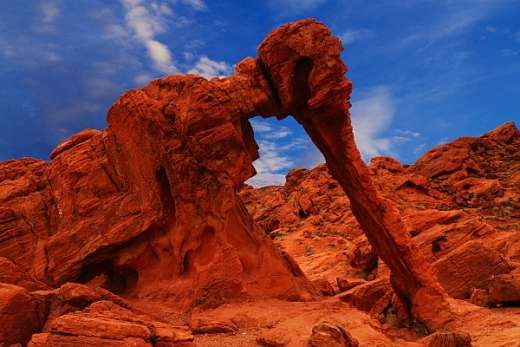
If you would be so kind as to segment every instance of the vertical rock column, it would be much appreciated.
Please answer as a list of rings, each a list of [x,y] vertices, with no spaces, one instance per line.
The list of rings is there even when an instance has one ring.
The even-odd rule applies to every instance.
[[[269,35],[259,48],[259,60],[279,102],[280,112],[277,116],[281,118],[291,114],[302,124],[314,143],[323,154],[331,173],[338,181],[350,199],[353,212],[363,229],[368,239],[381,258],[391,268],[392,284],[395,292],[409,307],[413,316],[424,323],[431,330],[436,330],[444,326],[452,317],[445,292],[436,279],[423,255],[408,235],[396,208],[377,193],[355,143],[349,113],[352,84],[345,76],[347,69],[341,60],[340,54],[342,50],[341,42],[331,34],[325,25],[312,20],[304,20],[281,27]]]

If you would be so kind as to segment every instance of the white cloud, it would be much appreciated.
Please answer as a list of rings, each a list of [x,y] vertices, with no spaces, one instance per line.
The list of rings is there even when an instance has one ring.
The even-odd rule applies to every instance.
[[[390,153],[391,145],[391,139],[382,135],[389,127],[392,121],[395,111],[390,92],[387,87],[377,87],[372,90],[368,96],[358,101],[353,103],[351,111],[352,119],[356,142],[364,158],[367,160],[375,156]]]
[[[201,0],[180,0],[183,4],[188,5],[195,9],[196,10],[205,10],[206,8],[206,7],[205,3]]]
[[[285,175],[280,172],[280,171],[289,169],[294,166],[293,161],[286,155],[283,152],[279,145],[272,141],[264,140],[265,141],[258,141],[260,158],[253,163],[256,170],[257,174],[246,182],[256,187],[271,185],[281,185],[285,183]]]
[[[140,86],[145,85],[153,79],[153,76],[149,74],[145,73],[143,73],[134,77],[133,80],[135,84]]]
[[[263,138],[272,140],[285,138],[293,133],[287,126],[274,127],[267,122],[259,120],[251,120],[251,124],[255,133],[261,133]]]
[[[391,137],[391,144],[394,145],[400,145],[407,144],[411,142],[415,142],[419,141],[422,137],[421,133],[409,130],[405,130],[397,129],[392,132],[398,134]]]
[[[203,40],[199,40],[197,39],[186,43],[184,47],[185,47],[185,49],[189,51],[196,50],[205,46],[206,44]]]
[[[112,23],[110,23],[106,28],[104,37],[108,39],[124,39],[128,38],[129,35],[127,30],[122,26],[118,24]]]
[[[60,13],[60,10],[58,6],[57,2],[50,1],[46,1],[41,4],[42,17],[42,21],[45,23],[53,23]]]
[[[59,16],[61,12],[58,0],[48,0],[46,1],[42,1],[39,7],[40,16],[39,19],[39,23],[34,27],[36,31],[43,32],[51,32],[55,31],[56,27],[55,28],[56,21]]]
[[[206,56],[202,56],[196,64],[192,69],[187,72],[190,74],[196,74],[208,79],[215,77],[222,77],[228,75],[232,70],[231,66],[225,62],[221,61],[215,61],[210,59]]]
[[[8,59],[14,61],[18,64],[31,67],[41,66],[42,63],[55,64],[63,61],[63,57],[56,51],[58,47],[52,44],[45,44],[43,45],[35,43],[31,40],[21,39],[15,39],[7,41],[0,37],[0,57],[4,56]]]
[[[369,39],[374,37],[375,33],[372,31],[368,29],[357,29],[355,30],[351,30],[347,31],[340,35],[340,39],[342,40],[343,44],[347,45],[352,44],[357,41]]]
[[[425,41],[429,44],[441,39],[462,33],[477,23],[492,15],[498,9],[508,1],[475,0],[470,7],[463,2],[453,1],[439,2],[446,14],[438,17],[441,18],[431,26],[422,31],[416,32],[405,38],[401,41],[406,44],[418,41]]]
[[[156,35],[168,31],[165,22],[166,17],[171,16],[173,13],[166,3],[151,3],[140,0],[121,0],[126,12],[125,18],[127,27],[131,30],[135,38],[145,46],[155,69],[163,73],[171,73],[177,71],[172,59],[172,55],[167,46],[156,39]]]
[[[285,175],[276,173],[264,172],[266,173],[259,173],[253,177],[249,179],[246,183],[251,185],[256,188],[268,186],[279,185],[284,185],[286,180],[285,179]]]
[[[164,72],[169,72],[173,69],[172,58],[171,54],[167,46],[160,42],[155,40],[147,40],[145,44],[149,55],[154,63],[154,67],[158,70]]]
[[[404,137],[408,137],[417,138],[421,137],[421,133],[412,131],[410,130],[406,130],[396,129],[395,132],[400,135]]]
[[[191,52],[185,52],[183,53],[184,59],[185,61],[190,62],[194,59],[194,54]]]
[[[261,133],[270,132],[274,130],[274,128],[272,125],[265,121],[257,120],[254,119],[250,121],[251,124],[255,133]]]
[[[275,131],[265,134],[264,137],[268,139],[280,139],[285,138],[293,133],[286,127],[281,127],[283,128],[278,129]]]
[[[422,154],[424,151],[427,144],[426,143],[422,143],[418,145],[417,145],[415,149],[414,148],[414,153],[417,154]]]

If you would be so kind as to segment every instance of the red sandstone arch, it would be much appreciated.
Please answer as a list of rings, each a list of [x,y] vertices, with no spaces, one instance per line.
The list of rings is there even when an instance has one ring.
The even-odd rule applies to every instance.
[[[312,20],[305,20],[281,27],[269,35],[259,48],[259,65],[264,72],[279,107],[278,118],[290,113],[302,125],[309,136],[325,157],[328,168],[334,178],[338,181],[350,200],[352,210],[370,242],[378,254],[391,270],[391,279],[394,290],[410,307],[413,315],[433,329],[444,326],[451,317],[450,308],[446,300],[447,295],[434,276],[424,257],[406,232],[397,210],[392,203],[380,197],[372,183],[366,166],[361,158],[355,142],[349,113],[352,84],[344,77],[347,70],[340,57],[342,49],[341,44],[324,25]]]

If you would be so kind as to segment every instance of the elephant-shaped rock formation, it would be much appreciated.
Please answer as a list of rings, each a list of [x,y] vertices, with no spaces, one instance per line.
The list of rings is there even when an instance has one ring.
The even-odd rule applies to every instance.
[[[260,45],[257,58],[247,58],[238,64],[233,76],[208,80],[194,75],[172,75],[152,82],[143,88],[125,93],[109,110],[107,130],[86,130],[70,138],[53,152],[50,161],[24,159],[0,163],[0,256],[8,259],[38,282],[54,288],[66,282],[97,283],[123,297],[164,302],[183,308],[198,306],[211,307],[227,301],[250,297],[275,297],[290,300],[307,300],[318,294],[291,257],[276,249],[272,242],[254,223],[237,194],[244,182],[256,173],[251,163],[260,156],[249,119],[256,116],[283,118],[292,115],[304,128],[324,156],[330,171],[350,198],[353,211],[377,253],[391,270],[394,290],[410,308],[413,315],[434,330],[449,320],[445,293],[436,280],[423,256],[408,236],[395,208],[377,194],[355,144],[349,113],[352,84],[345,76],[347,69],[340,57],[342,45],[326,26],[313,20],[302,20],[278,28]]]

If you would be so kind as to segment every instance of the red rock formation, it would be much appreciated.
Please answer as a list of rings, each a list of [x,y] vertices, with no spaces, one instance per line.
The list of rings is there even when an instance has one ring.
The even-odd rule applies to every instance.
[[[158,346],[181,347],[194,347],[192,334],[188,327],[177,327],[155,321],[144,315],[137,314],[110,301],[98,301],[81,311],[77,311],[62,315],[53,320],[45,333],[34,334],[28,346],[32,347],[49,346],[106,346],[115,347],[134,346],[145,347]]]
[[[317,291],[290,256],[278,250],[249,214],[237,192],[255,172],[251,162],[259,156],[248,119],[256,115],[284,117],[294,115],[324,155],[328,164],[311,171],[297,170],[290,173],[286,187],[261,190],[272,195],[265,201],[258,199],[259,192],[247,189],[241,193],[256,220],[275,238],[285,238],[304,249],[293,254],[324,293],[333,294],[332,282],[340,284],[343,299],[375,315],[405,317],[410,312],[432,330],[442,327],[450,317],[445,292],[434,277],[435,273],[448,294],[458,298],[480,297],[481,302],[496,304],[518,300],[518,266],[520,251],[517,234],[503,233],[518,227],[520,136],[513,124],[507,124],[481,138],[464,138],[429,152],[414,165],[406,167],[389,158],[378,158],[367,169],[355,146],[348,112],[351,83],[343,77],[346,69],[340,58],[341,45],[325,26],[309,19],[284,26],[272,33],[259,48],[259,58],[241,61],[233,77],[209,80],[194,76],[170,76],[150,83],[147,87],[124,94],[109,111],[107,130],[84,130],[56,148],[49,162],[29,159],[0,163],[0,281],[13,284],[0,287],[0,320],[10,328],[0,333],[0,343],[28,342],[32,335],[32,346],[79,344],[191,345],[192,338],[186,327],[176,328],[170,323],[144,316],[114,292],[139,307],[159,302],[162,307],[206,308],[240,299],[274,297],[289,300],[305,300],[316,296]],[[320,254],[291,235],[291,227],[320,246],[334,248],[326,271],[312,263]],[[197,321],[192,326],[200,332],[233,331],[241,324]],[[102,286],[111,292],[77,285],[63,285],[67,280]],[[330,333],[345,338],[340,327]],[[390,281],[400,300],[389,292]],[[110,328],[105,332],[96,329],[102,323]],[[412,242],[414,236],[421,250]]]
[[[236,192],[255,172],[252,163],[259,155],[248,119],[256,115],[285,117],[292,113],[324,155],[330,170],[350,199],[352,210],[376,252],[391,270],[393,287],[418,319],[435,329],[443,325],[448,317],[438,313],[447,311],[443,289],[436,281],[426,261],[407,233],[396,209],[376,192],[367,169],[355,145],[348,111],[351,83],[343,76],[347,70],[340,57],[342,45],[325,26],[312,20],[304,20],[278,28],[261,44],[257,59],[249,58],[238,64],[235,74],[228,78],[207,80],[194,76],[170,76],[153,82],[144,88],[125,93],[109,110],[107,130],[87,130],[77,134],[53,151],[50,163],[29,159],[6,162],[0,165],[1,236],[0,256],[7,258],[34,278],[53,287],[68,281],[102,283],[106,289],[133,299],[165,302],[176,307],[215,306],[227,301],[248,297],[276,297],[293,300],[305,300],[316,294],[314,288],[291,258],[276,249],[269,238],[255,225]]]
[[[403,165],[390,158],[374,158],[368,168],[374,182],[383,196],[393,201],[404,221],[406,233],[412,236],[434,269],[435,274],[450,296],[462,299],[472,299],[487,306],[499,304],[517,305],[520,257],[518,230],[520,223],[520,186],[516,178],[520,169],[520,133],[513,123],[507,123],[481,137],[463,138],[431,150],[414,165]],[[254,218],[281,247],[294,257],[308,276],[315,281],[324,277],[331,283],[337,282],[343,299],[366,311],[382,315],[389,310],[398,310],[388,295],[388,286],[381,286],[381,278],[388,278],[388,269],[377,259],[377,255],[369,245],[353,215],[346,197],[329,173],[325,164],[311,170],[297,169],[290,172],[284,186],[255,189],[246,186],[240,194]],[[478,194],[474,194],[474,186],[485,186],[488,180],[494,180],[500,189],[479,190]],[[481,168],[477,172],[469,169],[468,160]],[[474,183],[470,186],[465,185],[469,178]]]
[[[395,207],[387,200],[381,198],[375,189],[367,168],[361,158],[355,143],[348,110],[351,105],[348,101],[352,87],[350,82],[343,77],[347,69],[340,59],[341,43],[324,27],[308,30],[306,22],[300,22],[280,28],[270,35],[259,48],[259,58],[276,88],[280,109],[278,116],[284,116],[288,113],[292,114],[304,128],[325,158],[331,174],[338,181],[350,200],[352,210],[373,247],[392,272],[392,285],[397,294],[410,305],[414,315],[434,329],[441,327],[450,319],[449,308],[445,300],[445,293],[434,277],[426,261],[409,236],[404,232],[405,228]]]

